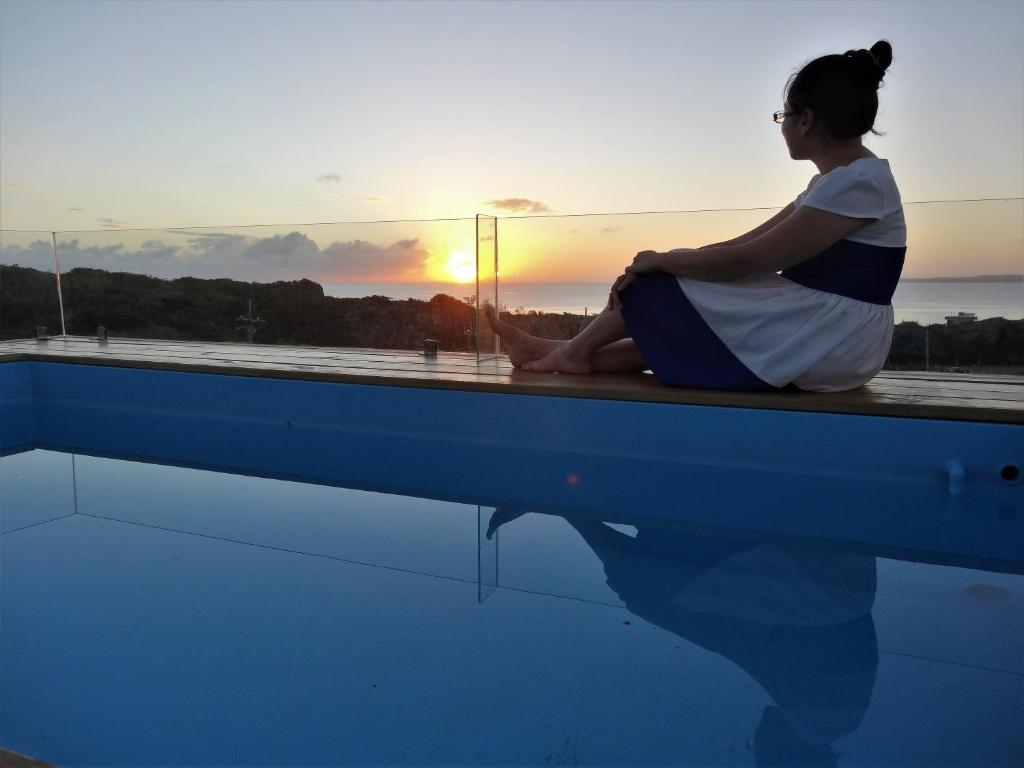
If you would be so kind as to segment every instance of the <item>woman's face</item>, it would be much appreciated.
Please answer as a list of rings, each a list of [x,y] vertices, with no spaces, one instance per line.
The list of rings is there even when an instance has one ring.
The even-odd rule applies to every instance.
[[[794,114],[786,117],[781,124],[781,131],[792,159],[805,159],[800,156],[802,147],[802,136],[798,126],[802,118],[802,114]],[[792,112],[791,107],[787,99],[783,108],[785,113]]]

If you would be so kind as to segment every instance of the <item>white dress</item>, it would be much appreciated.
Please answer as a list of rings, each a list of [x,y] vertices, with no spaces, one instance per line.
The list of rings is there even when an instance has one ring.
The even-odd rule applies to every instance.
[[[847,216],[874,220],[820,255],[783,272],[749,276],[729,282],[706,282],[678,276],[678,283],[689,302],[713,332],[746,368],[769,385],[780,388],[790,384],[808,391],[845,391],[865,384],[880,371],[889,353],[894,326],[891,296],[901,271],[906,247],[906,227],[899,191],[886,160],[871,156],[813,177],[807,189],[793,203]]]

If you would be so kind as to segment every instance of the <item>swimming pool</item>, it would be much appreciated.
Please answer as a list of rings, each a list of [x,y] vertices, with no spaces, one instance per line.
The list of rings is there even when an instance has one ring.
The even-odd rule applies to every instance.
[[[1019,431],[987,425],[585,401],[370,387],[36,363],[0,364],[3,387],[0,645],[0,744],[64,765],[441,764],[884,764],[1014,765],[1024,760],[1020,716],[1024,709],[1024,581],[1021,557],[1021,484],[1001,478],[997,469],[1020,455]],[[955,457],[967,468],[963,488],[952,487],[944,464]]]

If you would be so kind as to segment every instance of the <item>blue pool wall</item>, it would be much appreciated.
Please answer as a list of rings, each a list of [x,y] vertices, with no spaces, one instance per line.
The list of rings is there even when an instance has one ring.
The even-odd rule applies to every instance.
[[[1007,463],[1024,464],[1024,427],[1019,425],[522,395],[308,381],[26,361],[0,364],[0,451],[39,446],[298,478],[472,502],[587,510],[610,516],[637,516],[1020,561],[1024,550],[1021,528],[1023,484],[1001,480],[998,470]],[[958,461],[966,471],[965,493],[950,495],[947,463]]]
[[[35,438],[33,389],[32,380],[33,366],[29,363],[0,363],[0,452],[17,449],[21,446],[32,443]]]

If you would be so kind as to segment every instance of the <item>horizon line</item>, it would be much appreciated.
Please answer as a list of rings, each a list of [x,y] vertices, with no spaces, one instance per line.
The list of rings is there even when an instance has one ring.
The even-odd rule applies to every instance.
[[[321,285],[427,285],[439,286],[474,287],[477,281],[473,280],[464,283],[444,280],[389,280],[385,279],[367,280],[331,281],[302,276],[282,279],[244,280],[226,276],[214,277],[199,277],[192,275],[182,275],[178,277],[159,277],[145,273],[123,270],[111,270],[98,266],[81,265],[60,273],[66,274],[77,269],[92,269],[117,274],[129,274],[142,275],[162,280],[190,279],[207,280],[234,280],[240,282],[296,282],[304,280]],[[1002,278],[997,282],[1024,282],[1024,273],[997,273],[993,274],[947,275],[901,277],[899,282],[945,280],[952,281],[983,281],[987,279]],[[497,280],[498,284],[527,285],[608,285],[608,280],[524,280],[499,276]],[[50,272],[35,267],[0,263],[0,266],[15,267],[43,272]]]

